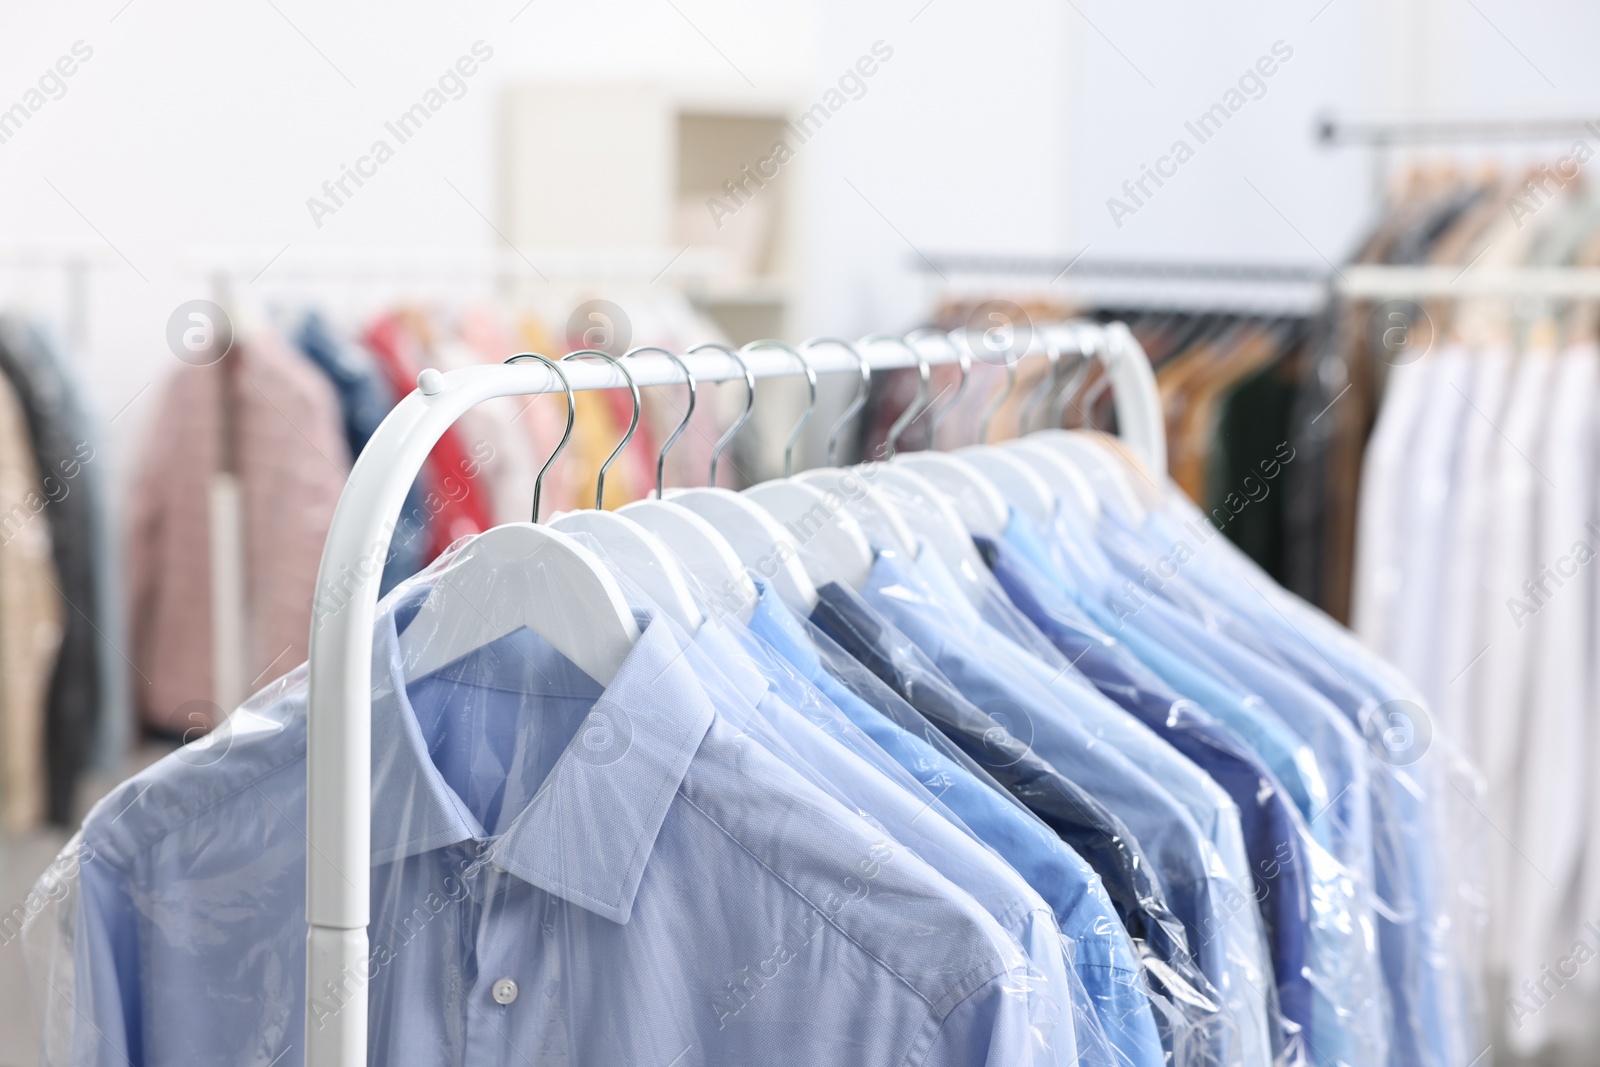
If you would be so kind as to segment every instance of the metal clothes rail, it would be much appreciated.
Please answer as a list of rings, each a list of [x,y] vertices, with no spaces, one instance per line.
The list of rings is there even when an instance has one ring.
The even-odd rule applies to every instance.
[[[306,1067],[365,1067],[367,1060],[367,1005],[371,788],[371,656],[380,574],[403,498],[437,440],[463,413],[489,398],[561,391],[556,375],[542,363],[530,362],[421,373],[417,388],[392,410],[357,459],[340,499],[326,541],[317,581],[309,654],[308,709]],[[1112,382],[1120,425],[1132,448],[1158,471],[1165,470],[1164,428],[1154,374],[1132,334],[1121,324],[1074,323],[1035,328],[1032,352],[1045,355],[1047,342],[1070,352],[1080,339],[1090,339]],[[863,341],[857,348],[874,370],[913,367],[920,352],[930,365],[956,362],[957,352],[934,335],[914,352],[897,343]],[[572,390],[623,388],[627,382],[610,363],[583,362],[562,365]],[[682,384],[683,372],[663,355],[629,358],[628,368],[639,387]],[[767,347],[742,354],[753,375],[767,378],[803,373],[798,361],[786,351]],[[699,382],[743,378],[743,370],[724,354],[708,351],[682,357]],[[859,373],[859,364],[837,345],[813,348],[808,357],[816,373]],[[312,1011],[311,1000],[335,990],[343,1006],[332,1014]]]

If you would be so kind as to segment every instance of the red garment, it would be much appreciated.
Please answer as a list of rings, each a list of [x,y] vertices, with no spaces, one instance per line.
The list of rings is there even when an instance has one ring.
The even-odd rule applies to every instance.
[[[426,460],[422,475],[424,482],[424,506],[430,516],[428,560],[433,560],[457,539],[482,532],[492,526],[491,505],[485,486],[476,478],[480,462],[470,454],[456,428],[446,430]],[[414,389],[421,364],[415,353],[416,340],[399,313],[381,317],[368,330],[365,339],[396,396],[406,396]]]

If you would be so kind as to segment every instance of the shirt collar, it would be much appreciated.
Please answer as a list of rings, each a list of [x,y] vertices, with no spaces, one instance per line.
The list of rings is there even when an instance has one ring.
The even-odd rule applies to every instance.
[[[793,612],[768,583],[757,582],[758,596],[749,624],[751,631],[770,645],[801,674],[814,679],[821,667],[820,658],[809,635]]]
[[[626,923],[659,830],[715,713],[668,626],[651,619],[610,685],[605,688],[531,801],[489,849],[488,858],[500,869],[614,922]],[[381,614],[374,644],[373,763],[374,798],[372,863],[384,863],[485,836],[485,831],[434,766],[404,684],[397,632],[426,594],[426,588],[415,589]],[[516,657],[500,657],[510,666]]]

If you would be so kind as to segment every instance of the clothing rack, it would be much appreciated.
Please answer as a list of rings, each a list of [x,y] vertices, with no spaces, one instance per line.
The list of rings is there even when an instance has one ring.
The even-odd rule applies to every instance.
[[[1600,268],[1548,267],[1487,268],[1477,269],[1448,266],[1400,266],[1354,265],[1345,268],[1336,284],[1341,295],[1352,299],[1435,298],[1498,296],[1555,299],[1600,299]]]
[[[64,332],[69,351],[80,355],[87,345],[90,319],[90,276],[93,270],[112,265],[117,257],[106,247],[64,243],[8,244],[0,245],[0,271],[42,269],[60,272],[64,291]]]
[[[1397,148],[1423,145],[1557,142],[1570,137],[1592,136],[1600,138],[1600,120],[1570,117],[1524,119],[1512,118],[1484,118],[1365,121],[1347,121],[1325,116],[1314,125],[1314,138],[1326,147],[1359,146],[1372,150],[1372,202],[1379,205],[1386,199],[1393,151]]]
[[[307,725],[307,995],[306,1067],[363,1067],[367,1062],[367,1002],[371,805],[371,659],[380,574],[393,529],[387,518],[398,513],[406,492],[441,435],[466,411],[490,398],[562,391],[557,375],[542,363],[529,362],[420,373],[417,388],[389,413],[355,463],[335,511],[319,570],[310,644]],[[1027,355],[1046,354],[1045,340],[1066,348],[1086,338],[1112,383],[1120,427],[1131,448],[1155,471],[1164,472],[1166,451],[1160,399],[1150,365],[1127,327],[1079,322],[1038,327]],[[958,362],[962,336],[954,333],[951,344],[936,343],[910,350],[898,343],[864,340],[857,348],[873,371]],[[561,367],[573,391],[625,388],[628,380],[613,364],[586,361]],[[662,355],[628,359],[632,380],[641,387],[684,383],[682,366]],[[770,346],[742,354],[750,374],[760,379],[796,375],[804,369],[790,353]],[[681,357],[698,382],[720,382],[744,377],[744,368],[724,354],[706,351]],[[816,374],[861,373],[857,360],[834,344],[813,349],[808,359]],[[318,1020],[311,1001],[333,989],[342,1001],[341,1010]]]
[[[1058,291],[1091,297],[1104,306],[1171,308],[1224,308],[1270,312],[1312,314],[1327,303],[1331,273],[1324,265],[1273,262],[1182,260],[1130,260],[1043,256],[1002,256],[956,253],[916,258],[915,265],[924,276],[936,276],[952,290],[993,288],[997,280],[1036,285],[1041,294]]]

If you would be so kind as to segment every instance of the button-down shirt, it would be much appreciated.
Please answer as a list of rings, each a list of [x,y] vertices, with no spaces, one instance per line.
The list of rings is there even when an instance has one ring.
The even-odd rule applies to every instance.
[[[1034,968],[1026,991],[1034,1025],[1041,1039],[1031,1063],[1069,1067],[1083,1057],[1087,1063],[1112,1065],[1114,1058],[1106,1038],[1091,1026],[1082,1036],[1081,1050],[1073,1014],[1090,1010],[1086,996],[1077,996],[1067,973],[1062,936],[1049,906],[1020,876],[978,840],[940,800],[897,765],[828,700],[746,630],[736,633],[737,621],[716,620],[702,624],[685,656],[718,713],[803,777],[870,821],[973,897],[1022,948]]]
[[[1193,702],[1178,695],[1116,638],[1105,632],[1066,595],[1067,580],[1036,552],[1025,551],[1021,528],[1013,528],[1001,542],[978,539],[979,547],[1008,596],[1098,688],[1204,768],[1236,801],[1261,914],[1267,928],[1281,1012],[1296,1031],[1305,1032],[1311,1023],[1312,990],[1304,972],[1309,950],[1309,887],[1304,850],[1298,847],[1297,811],[1281,786],[1255,753],[1236,735]]]
[[[1250,560],[1221,537],[1208,543],[1207,567],[1192,567],[1182,577],[1237,614],[1228,631],[1236,640],[1263,642],[1294,665],[1295,672],[1329,698],[1368,738],[1380,757],[1371,762],[1379,950],[1390,1004],[1389,1062],[1432,1064],[1468,1061],[1481,1050],[1469,1046],[1465,963],[1453,940],[1446,887],[1465,883],[1465,876],[1449,871],[1453,857],[1441,852],[1443,795],[1450,789],[1433,751],[1387,750],[1382,706],[1421,710],[1421,699],[1402,675],[1325,615],[1278,587]],[[1173,498],[1165,511],[1153,512],[1147,535],[1156,545],[1171,544],[1204,520],[1188,502]]]
[[[830,640],[796,617],[768,585],[758,582],[759,594],[749,628],[833,703],[847,717],[993,849],[1051,905],[1062,932],[1073,945],[1072,964],[1093,1009],[1096,1021],[1118,1053],[1120,1064],[1159,1066],[1163,1061],[1159,1036],[1134,951],[1099,878],[1090,866],[1046,826],[1013,799],[998,793],[952,757],[893,721],[826,668],[816,645]],[[900,700],[880,682],[870,694],[881,702]]]
[[[983,613],[962,595],[952,576],[934,552],[924,551],[904,567],[922,583],[918,587],[900,587],[909,603],[923,597],[928,607],[948,616],[973,647],[1005,669],[1019,671],[1058,696],[1084,730],[1114,746],[1154,780],[1188,813],[1200,830],[1200,852],[1206,866],[1213,906],[1207,926],[1197,934],[1201,961],[1239,1024],[1244,1064],[1267,1064],[1273,1059],[1268,989],[1272,968],[1253,891],[1238,809],[1231,797],[1212,778],[1153,731],[1102,694],[1052,646],[1048,665],[1009,636],[1025,637],[1025,629],[1034,631],[1028,645],[1049,643],[1012,605],[997,603],[1004,594],[988,598]],[[1005,634],[987,621],[989,616],[1003,617]]]
[[[979,647],[966,630],[952,627],[925,595],[897,552],[879,551],[862,591],[863,597],[902,633],[915,642],[964,696],[1029,743],[1037,754],[1094,795],[1127,824],[1157,867],[1163,885],[1203,964],[1214,944],[1202,944],[1201,935],[1214,913],[1199,829],[1172,797],[1114,747],[1096,742],[1055,694],[1013,663],[993,658],[992,650]],[[1206,968],[1214,978],[1218,968]]]
[[[1305,1043],[1314,1063],[1381,1062],[1386,1056],[1384,1009],[1376,955],[1370,872],[1371,826],[1362,758],[1353,734],[1330,703],[1303,682],[1204,626],[1157,592],[1182,593],[1169,576],[1151,571],[1122,530],[1100,530],[1106,560],[1124,579],[1120,596],[1106,594],[1109,583],[1100,587],[1103,600],[1080,590],[1085,607],[1188,695],[1226,717],[1290,782],[1305,807],[1296,823],[1310,834],[1297,842],[1309,879],[1308,952],[1304,966],[1311,988],[1311,1021]],[[1006,535],[1031,560],[1044,552],[1020,521]],[[1341,773],[1332,783],[1340,788],[1326,801],[1324,765]],[[1137,603],[1127,604],[1128,590],[1140,590]],[[1281,703],[1263,700],[1263,691]]]
[[[1171,1052],[1175,1032],[1184,1032],[1177,1041],[1199,1052],[1216,1047],[1223,1024],[1216,994],[1191,956],[1183,926],[1172,913],[1154,869],[1130,830],[1092,795],[1043,759],[1026,743],[964,697],[923,652],[855,592],[833,582],[818,587],[819,599],[810,620],[877,676],[1025,804],[1093,866],[1101,878],[1125,926],[1143,953],[1146,970],[1160,996],[1165,1039]]]
[[[371,952],[366,979],[373,1063],[393,1064],[848,1063],[1009,1064],[1028,1059],[1027,961],[987,912],[907,850],[813,787],[719,716],[665,624],[649,622],[610,686],[600,687],[529,631],[519,631],[407,687],[398,650],[396,612],[381,612],[374,653]],[[224,728],[129,780],[92,811],[80,836],[76,892],[58,892],[42,933],[66,934],[45,957],[47,1033],[66,1037],[51,1062],[90,1064],[300,1063],[304,996],[305,669],[300,669],[241,708]],[[312,1022],[343,1009],[350,987],[315,991]]]

